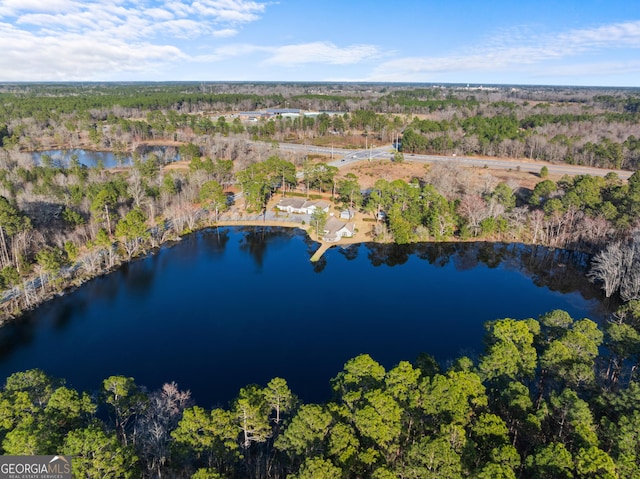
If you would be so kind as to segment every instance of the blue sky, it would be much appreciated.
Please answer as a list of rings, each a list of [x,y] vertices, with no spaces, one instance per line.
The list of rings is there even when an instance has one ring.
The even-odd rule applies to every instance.
[[[0,0],[0,81],[346,81],[623,86],[640,87],[640,0],[398,0],[394,2],[373,0],[281,0],[275,1],[221,0]]]

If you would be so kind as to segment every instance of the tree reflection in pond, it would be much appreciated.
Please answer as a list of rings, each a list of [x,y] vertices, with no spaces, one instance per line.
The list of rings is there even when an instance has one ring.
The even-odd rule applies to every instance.
[[[114,374],[129,376],[153,389],[171,380],[192,391],[200,404],[224,403],[248,383],[265,383],[277,376],[285,378],[295,392],[309,402],[327,400],[329,379],[351,358],[366,351],[389,369],[402,360],[415,361],[421,353],[429,353],[442,363],[463,353],[473,358],[482,348],[484,322],[505,317],[521,318],[534,317],[554,309],[566,309],[573,317],[600,320],[606,313],[599,290],[584,276],[589,257],[574,253],[516,244],[470,243],[427,243],[411,245],[367,244],[331,247],[316,264],[309,260],[320,245],[295,228],[246,227],[238,228],[216,228],[191,234],[175,244],[85,284],[70,294],[50,302],[0,330],[0,377],[16,371],[39,367],[54,376],[66,378],[72,387],[89,391],[99,386],[99,380]]]

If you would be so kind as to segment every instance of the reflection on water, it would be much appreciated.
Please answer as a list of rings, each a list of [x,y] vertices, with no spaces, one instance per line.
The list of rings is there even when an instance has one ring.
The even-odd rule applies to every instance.
[[[36,166],[42,164],[42,157],[45,155],[51,160],[52,166],[66,168],[70,166],[72,160],[76,159],[80,164],[91,168],[95,168],[99,166],[106,168],[113,168],[121,166],[129,166],[133,164],[132,155],[128,153],[121,155],[116,154],[110,151],[97,151],[74,148],[63,150],[49,150],[31,153],[32,158]],[[154,154],[163,163],[167,163],[179,160],[180,156],[176,148],[168,146],[152,146],[144,145],[135,151],[138,156],[143,159],[150,154]]]
[[[572,316],[602,319],[607,311],[598,289],[584,278],[588,258],[584,255],[517,244],[451,243],[404,245],[365,244],[331,248],[317,264],[308,260],[318,246],[302,231],[288,228],[245,227],[209,229],[186,237],[176,245],[129,264],[107,276],[92,280],[71,294],[52,301],[0,330],[0,378],[19,370],[38,367],[55,376],[66,378],[71,386],[85,390],[98,389],[101,380],[115,373],[130,376],[152,389],[168,381],[177,381],[182,388],[191,389],[199,405],[221,404],[232,399],[240,388],[252,382],[263,384],[275,376],[285,377],[296,394],[309,402],[329,399],[329,381],[350,357],[367,352],[388,368],[402,360],[413,361],[424,351],[444,362],[465,353],[474,358],[482,351],[483,322],[504,317],[522,318],[535,317],[553,309],[566,309]]]

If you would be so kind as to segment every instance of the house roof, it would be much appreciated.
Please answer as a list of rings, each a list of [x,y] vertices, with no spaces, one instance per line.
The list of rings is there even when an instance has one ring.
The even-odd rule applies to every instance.
[[[332,232],[338,231],[344,224],[344,223],[335,217],[331,215],[327,220],[325,224],[325,231]]]
[[[314,207],[322,209],[330,207],[330,202],[323,200],[312,200],[314,201],[309,201],[308,204],[305,204],[305,207],[316,206]]]
[[[278,201],[278,206],[281,207],[285,208],[290,206],[290,207],[298,209],[298,208],[302,208],[306,202],[307,201],[303,198],[283,198]]]
[[[262,116],[266,113],[258,111],[257,111],[242,111],[244,112],[240,112],[236,115],[241,116]]]
[[[313,207],[323,209],[330,207],[330,202],[323,200],[307,200],[303,198],[297,198],[283,198],[279,200],[277,206],[281,208],[285,208],[290,207],[296,209],[309,208]]]
[[[352,234],[355,234],[355,223],[351,222],[347,222],[344,227]]]
[[[338,219],[334,217],[330,217],[325,224],[324,233],[323,237],[325,241],[337,241],[341,235],[337,234],[342,230],[347,229],[352,236],[355,231],[355,223],[344,223]]]
[[[300,114],[301,110],[300,109],[288,108],[269,108],[266,110],[267,114]]]
[[[332,216],[327,221],[325,224],[325,231],[327,231],[329,235],[333,233],[334,234],[344,228],[348,229],[352,234],[355,229],[355,223],[349,222],[350,223],[345,223],[336,218]]]

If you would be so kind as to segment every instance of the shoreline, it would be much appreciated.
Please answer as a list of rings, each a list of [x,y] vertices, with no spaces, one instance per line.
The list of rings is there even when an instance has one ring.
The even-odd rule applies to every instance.
[[[249,226],[260,227],[298,228],[304,230],[310,240],[319,245],[308,260],[318,262],[326,252],[334,246],[341,246],[367,243],[384,244],[395,243],[387,238],[373,238],[372,233],[373,226],[379,223],[369,214],[359,212],[349,221],[355,224],[355,234],[351,237],[342,237],[335,241],[325,241],[316,234],[306,218],[277,211],[276,205],[280,199],[280,195],[274,195],[266,206],[265,212],[276,212],[267,219],[265,215],[248,214],[241,205],[221,214],[217,222],[212,221],[212,217],[208,214],[190,231],[186,231],[182,234],[171,232],[163,242],[143,250],[137,255],[129,259],[121,258],[110,267],[97,272],[92,269],[88,271],[82,266],[82,260],[64,270],[44,287],[39,282],[37,277],[29,278],[18,285],[4,291],[1,299],[0,326],[17,318],[58,296],[63,296],[91,279],[108,274],[118,267],[154,253],[154,251],[177,242],[187,234],[209,228],[222,226],[235,227]],[[511,243],[534,244],[524,238],[517,238],[492,235],[487,238],[449,238],[447,242],[459,243],[481,241],[493,243],[506,242]],[[328,194],[322,197],[331,203],[330,215],[339,218],[341,209]],[[432,239],[424,239],[410,243],[427,242],[445,242]]]
[[[101,271],[97,274],[82,274],[68,279],[61,287],[42,293],[42,297],[37,297],[29,307],[14,309],[8,308],[0,314],[0,329],[4,326],[58,297],[62,297],[72,293],[87,282],[108,275],[123,266],[156,254],[161,248],[170,248],[181,242],[183,237],[209,229],[220,227],[260,227],[265,226],[283,228],[296,228],[304,231],[309,238],[320,245],[309,260],[316,261],[320,259],[323,253],[333,246],[340,244],[353,244],[371,242],[377,242],[371,238],[364,242],[359,238],[344,238],[344,240],[356,240],[347,242],[348,241],[327,242],[321,239],[314,239],[310,233],[310,227],[301,223],[288,221],[263,221],[254,219],[238,220],[223,219],[217,222],[206,223],[182,235],[170,238],[155,247],[144,250],[139,254],[129,259],[123,259],[112,266]],[[27,288],[31,291],[35,291],[43,287],[33,284],[40,278],[33,278],[19,285],[4,291],[4,295],[0,300],[0,306],[10,305],[12,300],[18,299],[10,292],[15,291],[22,296]],[[53,281],[64,279],[66,272],[46,283],[50,285]],[[67,268],[71,270],[82,268],[79,262]]]
[[[143,251],[139,254],[127,260],[125,259],[102,271],[98,274],[77,276],[73,278],[65,285],[59,289],[49,291],[35,301],[27,308],[12,312],[8,312],[0,318],[0,329],[13,321],[18,320],[27,313],[58,297],[63,297],[74,292],[88,282],[110,274],[126,265],[154,255],[164,248],[171,248],[181,242],[184,237],[204,231],[220,227],[259,227],[296,228],[302,230],[310,240],[320,245],[308,260],[313,263],[319,261],[326,251],[335,246],[359,244],[397,244],[391,241],[376,240],[362,231],[350,238],[342,238],[334,243],[314,238],[310,226],[298,222],[248,219],[233,220],[229,219],[223,219],[217,222],[207,223],[182,235],[170,238],[158,245]],[[408,244],[429,243],[458,243],[514,243],[531,246],[538,246],[551,249],[562,249],[524,241],[489,239],[463,239],[457,238],[446,241],[431,240],[427,241],[415,241]],[[6,304],[14,298],[10,298],[0,304]],[[24,291],[24,283],[21,287],[14,288]],[[581,252],[577,250],[570,250],[577,253]],[[33,289],[38,288],[32,285]]]

